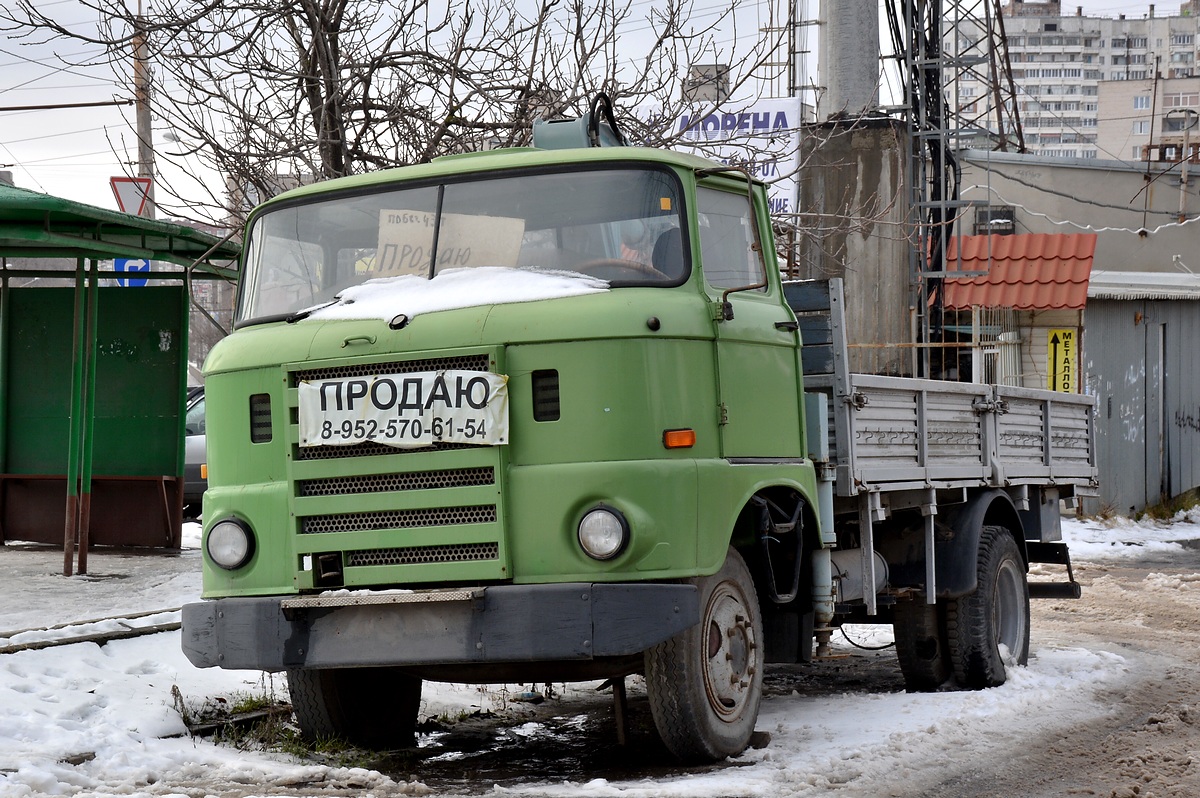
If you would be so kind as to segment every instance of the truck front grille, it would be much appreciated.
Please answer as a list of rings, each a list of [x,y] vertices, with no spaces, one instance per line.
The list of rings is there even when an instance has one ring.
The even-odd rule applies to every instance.
[[[365,443],[347,446],[294,447],[296,459],[300,461],[325,460],[354,457],[362,457],[386,455],[396,455],[425,452],[475,448],[471,444],[435,442],[432,446],[404,449],[394,447],[378,443]]]
[[[489,356],[481,353],[469,355],[378,363],[354,363],[317,369],[292,372],[292,387],[298,386],[300,382],[306,380],[311,381],[349,378],[380,374],[398,374],[428,371],[437,371],[453,369],[485,372],[489,370]]]
[[[325,496],[472,486],[490,485],[495,483],[495,470],[491,467],[446,470],[375,474],[362,476],[334,477],[304,480],[297,483],[300,496]]]
[[[303,518],[300,530],[302,534],[444,526],[471,524],[493,523],[497,520],[496,505],[393,510],[372,512],[308,516]]]
[[[411,352],[413,359],[400,361],[401,354],[384,355],[382,362],[361,362],[355,359],[296,364],[286,372],[286,405],[275,409],[275,418],[287,420],[288,463],[294,536],[291,547],[297,559],[296,583],[302,591],[334,587],[367,588],[413,584],[498,582],[512,579],[504,525],[506,514],[503,489],[507,447],[470,443],[442,443],[402,450],[376,441],[347,446],[299,446],[300,382],[343,381],[381,375],[447,371],[504,373],[503,348]]]
[[[487,543],[425,546],[405,548],[393,548],[352,551],[346,553],[347,565],[352,567],[386,565],[411,565],[492,560],[498,559],[499,555],[498,543]]]

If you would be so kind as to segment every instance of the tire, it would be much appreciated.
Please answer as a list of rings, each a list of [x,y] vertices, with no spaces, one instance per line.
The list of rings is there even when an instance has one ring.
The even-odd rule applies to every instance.
[[[1015,541],[1007,528],[999,526],[985,526],[981,532],[977,562],[977,589],[968,595],[946,603],[947,638],[956,681],[963,687],[977,689],[1002,685],[1006,679],[1006,662],[1024,666],[1028,659],[1030,624],[1029,598],[1025,564]],[[1007,650],[1004,657],[1001,653],[1001,645]]]
[[[953,677],[953,668],[947,642],[942,606],[938,604],[929,605],[920,596],[911,601],[899,602],[894,607],[893,627],[899,664],[907,692],[934,692]]]
[[[364,748],[383,750],[413,746],[415,739],[415,729],[423,681],[396,668],[345,668],[341,669],[298,669],[286,671],[294,714],[304,739],[311,742],[337,737]]]
[[[753,581],[741,556],[731,547],[721,571],[711,576],[689,580],[699,588],[701,619],[699,624],[648,650],[645,655],[647,692],[654,722],[666,747],[678,758],[689,763],[714,762],[744,751],[753,733],[761,702],[763,669],[762,621]]]

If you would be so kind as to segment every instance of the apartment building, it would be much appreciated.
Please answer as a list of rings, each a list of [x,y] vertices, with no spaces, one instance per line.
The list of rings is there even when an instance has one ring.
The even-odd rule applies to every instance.
[[[1158,16],[1152,3],[1141,18],[1084,16],[1081,5],[1064,17],[1060,0],[1029,2],[1013,0],[1001,8],[1021,121],[1028,152],[1051,157],[1129,159],[1136,143],[1121,134],[1121,142],[1101,136],[1101,124],[1146,121],[1148,130],[1157,124],[1149,115],[1153,108],[1124,108],[1125,92],[1113,92],[1115,98],[1103,108],[1101,97],[1113,90],[1110,84],[1181,80],[1200,74],[1196,64],[1200,48],[1200,1],[1190,0],[1182,5],[1178,16]],[[963,114],[979,113],[981,103],[990,102],[988,84],[969,75],[961,76],[950,89]],[[958,35],[972,42],[980,33],[960,24]],[[1159,114],[1170,109],[1159,104]]]
[[[1200,76],[1171,78],[1150,78],[1134,81],[1113,81],[1101,83],[1098,106],[1097,146],[1101,151],[1101,158],[1176,163],[1182,161],[1186,151],[1189,162],[1197,163],[1200,152]]]

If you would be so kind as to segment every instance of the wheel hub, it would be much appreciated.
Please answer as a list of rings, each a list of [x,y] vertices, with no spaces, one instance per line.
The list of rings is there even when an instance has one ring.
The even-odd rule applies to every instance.
[[[757,646],[748,611],[740,596],[725,585],[712,595],[706,611],[704,621],[707,632],[706,658],[704,672],[707,696],[712,707],[719,716],[725,718],[737,716],[749,697],[751,683],[756,672],[755,657]]]

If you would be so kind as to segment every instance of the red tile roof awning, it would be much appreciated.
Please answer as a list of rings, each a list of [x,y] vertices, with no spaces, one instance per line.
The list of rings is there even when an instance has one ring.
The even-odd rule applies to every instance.
[[[1081,309],[1085,307],[1097,236],[1093,233],[1073,234],[1038,234],[963,236],[949,239],[946,271],[987,272],[986,276],[946,279],[944,305],[948,309],[967,309],[973,306],[1030,310],[1061,309]]]

